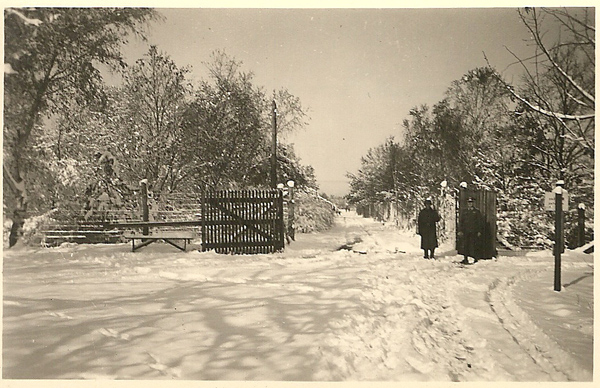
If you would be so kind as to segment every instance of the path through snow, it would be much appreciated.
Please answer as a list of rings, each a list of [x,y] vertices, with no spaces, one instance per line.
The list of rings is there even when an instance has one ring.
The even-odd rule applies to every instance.
[[[552,253],[505,257],[461,268],[454,263],[462,258],[442,246],[437,261],[423,260],[417,237],[348,212],[338,218],[336,227],[326,233],[301,235],[282,253],[267,255],[219,255],[212,252],[177,252],[167,245],[157,243],[132,254],[128,244],[65,246],[55,249],[4,251],[3,377],[10,379],[144,379],[322,381],[591,381],[593,330],[593,263],[590,256],[574,252],[564,255],[563,293],[552,292]]]

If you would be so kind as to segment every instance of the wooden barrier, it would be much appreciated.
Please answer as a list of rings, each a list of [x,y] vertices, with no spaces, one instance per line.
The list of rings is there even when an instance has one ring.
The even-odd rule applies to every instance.
[[[165,219],[150,221],[146,215],[146,209],[141,220],[98,222],[95,227],[99,230],[90,233],[101,233],[121,241],[125,238],[132,241],[132,250],[135,251],[154,242],[162,240],[182,250],[186,250],[186,245],[197,233],[190,228],[201,227],[202,251],[214,250],[219,253],[251,254],[276,252],[284,249],[285,237],[283,202],[283,191],[276,189],[271,190],[234,190],[205,192],[199,199],[200,210],[183,214],[175,209],[164,211],[164,215],[176,212],[180,219]],[[77,228],[61,229],[47,232],[47,238],[62,241],[88,242],[85,232]],[[136,229],[141,230],[141,233],[132,231]],[[183,245],[179,245],[178,241],[183,241]],[[185,220],[180,218],[187,216]],[[135,243],[139,240],[140,244]]]
[[[244,254],[269,253],[282,250],[284,246],[283,197],[281,190],[241,190],[237,191],[217,191],[205,193],[202,199],[202,251],[213,250],[219,253],[233,253]]]

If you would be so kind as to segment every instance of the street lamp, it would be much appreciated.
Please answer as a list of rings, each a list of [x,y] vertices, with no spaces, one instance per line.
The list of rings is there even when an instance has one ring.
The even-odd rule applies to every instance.
[[[289,188],[289,195],[290,201],[289,199],[288,226],[288,236],[295,242],[295,237],[294,214],[294,190],[295,182],[292,180],[288,180],[287,185]]]

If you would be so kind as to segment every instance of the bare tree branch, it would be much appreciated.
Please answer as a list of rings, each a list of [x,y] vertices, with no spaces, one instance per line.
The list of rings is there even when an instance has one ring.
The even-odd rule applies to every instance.
[[[525,98],[521,96],[515,91],[513,87],[503,81],[498,75],[498,79],[501,80],[512,95],[519,100],[524,103],[533,110],[546,116],[549,117],[561,120],[578,120],[576,121],[595,119],[595,113],[590,114],[580,115],[572,115],[555,112],[547,110],[539,106],[532,103]]]
[[[519,13],[520,16],[527,29],[531,32],[537,45],[543,52],[554,68],[574,87],[587,99],[593,104],[595,105],[595,97],[580,86],[570,75],[565,72],[559,64],[555,61],[550,53],[545,46],[540,35],[538,24],[537,26],[538,18],[536,11],[533,8],[533,23],[535,24],[535,28],[531,26],[525,16],[520,12]]]

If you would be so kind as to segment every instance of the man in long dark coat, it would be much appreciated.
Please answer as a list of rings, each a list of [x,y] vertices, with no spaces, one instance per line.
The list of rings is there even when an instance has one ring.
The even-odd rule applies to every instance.
[[[418,217],[417,232],[421,237],[421,249],[423,249],[425,259],[434,259],[434,253],[435,249],[438,245],[436,230],[436,223],[441,220],[439,214],[432,206],[432,201],[428,198],[425,202],[425,207],[419,213]]]
[[[459,222],[458,235],[462,240],[462,253],[464,257],[462,264],[469,264],[468,257],[472,257],[476,263],[481,256],[483,249],[482,235],[484,223],[482,214],[478,209],[474,207],[474,198],[470,197],[467,201],[467,208],[461,215]]]

